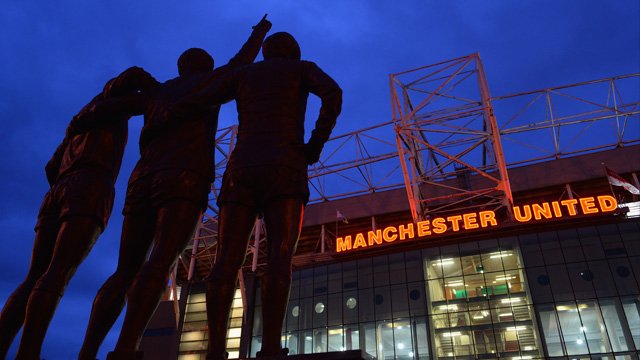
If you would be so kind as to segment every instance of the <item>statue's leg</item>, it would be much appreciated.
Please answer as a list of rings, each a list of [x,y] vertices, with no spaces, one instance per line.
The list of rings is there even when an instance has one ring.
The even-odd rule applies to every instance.
[[[212,268],[207,281],[206,303],[209,334],[207,360],[218,360],[226,358],[226,338],[229,314],[234,296],[238,271],[244,262],[248,243],[256,217],[256,211],[247,206],[236,203],[226,203],[221,206],[219,218],[219,237],[215,263]]]
[[[14,291],[7,300],[0,314],[0,359],[5,359],[13,340],[24,322],[25,313],[29,296],[36,282],[45,272],[50,262],[59,228],[59,224],[55,223],[49,223],[42,226],[37,229],[28,273],[25,279]]]
[[[152,213],[146,212],[136,212],[125,215],[123,223],[117,269],[100,288],[94,300],[88,325],[82,347],[79,354],[79,360],[94,360],[102,343],[123,309],[127,291],[138,271],[141,267],[145,260],[153,239],[155,222],[155,210],[151,209]]]
[[[40,359],[40,352],[47,329],[66,286],[78,267],[92,248],[101,231],[101,227],[95,218],[86,216],[73,216],[63,222],[58,233],[53,255],[50,265],[44,275],[39,279],[30,295],[27,307],[23,332],[16,359]]]
[[[140,341],[144,331],[158,304],[167,283],[169,273],[179,255],[190,240],[202,210],[200,205],[188,200],[176,199],[163,204],[158,211],[155,229],[154,246],[148,261],[144,264],[134,280],[127,294],[128,305],[122,329],[115,348],[114,354],[127,356],[134,354]]]
[[[302,200],[294,198],[281,198],[273,201],[265,208],[264,215],[266,230],[268,236],[267,247],[267,268],[263,277],[261,287],[263,322],[263,331],[261,356],[273,356],[281,354],[281,329],[286,312],[289,296],[291,280],[291,264],[296,248],[302,225],[302,220],[304,209],[304,204]]]

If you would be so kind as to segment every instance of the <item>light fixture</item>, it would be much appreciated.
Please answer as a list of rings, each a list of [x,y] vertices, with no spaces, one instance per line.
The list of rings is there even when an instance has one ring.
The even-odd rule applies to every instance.
[[[497,275],[495,279],[497,281],[504,281],[508,280],[515,279],[515,276],[509,275]]]
[[[509,331],[520,331],[525,330],[528,328],[525,326],[514,326],[510,327],[507,327],[506,330]]]
[[[460,336],[461,334],[461,332],[460,332],[456,331],[458,332],[442,333],[443,337],[447,337]]]
[[[510,303],[508,304],[520,302],[521,300],[521,298],[506,298],[508,299],[503,299],[502,298],[501,303],[505,304]]]
[[[490,259],[500,258],[510,256],[514,255],[512,253],[502,252],[504,253],[498,252],[494,253],[491,253],[490,255]]]
[[[443,259],[434,261],[432,264],[434,266],[445,265],[449,265],[454,263],[454,259],[452,258],[446,258],[448,259]]]

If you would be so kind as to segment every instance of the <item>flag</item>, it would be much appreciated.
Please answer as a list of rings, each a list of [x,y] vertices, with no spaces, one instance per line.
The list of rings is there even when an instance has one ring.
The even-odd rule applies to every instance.
[[[614,186],[619,186],[623,188],[631,193],[636,195],[640,195],[640,190],[625,179],[610,169],[605,167],[606,172],[609,183]]]
[[[349,223],[347,218],[338,210],[336,210],[336,215],[337,221],[340,221],[346,224],[348,224]]]

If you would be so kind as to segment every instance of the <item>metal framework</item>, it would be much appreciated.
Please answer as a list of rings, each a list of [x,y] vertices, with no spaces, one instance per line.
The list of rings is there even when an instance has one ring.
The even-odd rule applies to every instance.
[[[414,219],[419,220],[434,214],[484,207],[510,209],[513,200],[508,179],[507,168],[640,143],[640,73],[626,75],[498,97],[490,97],[479,54],[472,55],[391,75],[390,79],[393,120],[331,138],[325,146],[320,162],[309,169],[310,204],[405,187]],[[196,230],[192,245],[182,255],[178,263],[178,278],[194,279],[197,264],[207,269],[214,263],[217,240],[217,207],[215,203],[223,172],[234,145],[237,128],[233,126],[218,130],[216,141],[216,179],[213,184],[209,206]],[[260,267],[266,234],[263,223],[257,220],[247,253],[253,272]],[[480,175],[481,183],[470,183],[471,175]],[[571,196],[571,189],[567,187],[567,196]]]
[[[640,73],[636,73],[544,89],[497,97],[492,99],[496,115],[500,120],[501,136],[506,148],[510,150],[505,153],[507,165],[511,167],[524,165],[640,143]]]
[[[435,214],[466,208],[491,208],[495,210],[505,206],[510,214],[513,201],[497,123],[494,115],[489,92],[479,54],[468,56],[395,74],[390,75],[391,99],[398,151],[405,179],[407,193],[414,221],[419,221]],[[486,180],[483,184],[470,184],[470,175],[479,175]]]

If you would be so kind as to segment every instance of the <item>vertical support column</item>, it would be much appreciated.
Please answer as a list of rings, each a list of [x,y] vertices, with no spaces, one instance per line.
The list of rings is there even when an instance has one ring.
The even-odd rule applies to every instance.
[[[410,177],[405,161],[405,157],[404,150],[402,146],[401,141],[400,130],[396,127],[396,143],[399,155],[399,158],[405,184],[405,189],[407,193],[408,201],[410,208],[410,212],[415,223],[421,220],[418,214],[416,203],[420,202],[419,201],[414,194],[412,185],[410,181]]]
[[[237,278],[238,278],[239,288],[241,293],[241,297],[243,305],[243,314],[246,314],[247,304],[246,291],[244,278],[244,274],[242,269],[241,267],[238,271]],[[243,315],[243,320],[243,321],[247,320],[244,317],[247,315]]]
[[[419,221],[418,207],[415,205],[419,203],[419,198],[416,198],[417,194],[414,190],[411,183],[412,178],[409,173],[405,160],[406,155],[402,144],[403,122],[401,118],[402,117],[402,113],[398,96],[396,89],[394,85],[395,81],[395,77],[391,74],[389,77],[390,97],[392,112],[392,119],[395,124],[396,140],[396,144],[406,189],[410,210],[412,217],[415,222]],[[412,160],[410,157],[410,163]]]
[[[478,75],[478,81],[482,99],[483,109],[483,115],[488,128],[490,132],[489,137],[491,141],[493,149],[495,153],[496,163],[500,177],[500,183],[497,189],[503,192],[504,196],[502,200],[503,205],[507,208],[509,216],[513,219],[513,198],[505,160],[500,137],[500,131],[498,127],[491,102],[490,94],[484,71],[480,57],[478,53],[475,54],[477,63]]]
[[[197,222],[196,228],[193,235],[194,241],[192,247],[192,252],[191,252],[189,268],[187,278],[188,282],[192,281],[194,273],[196,260],[197,251],[199,243],[200,232],[203,225],[202,222],[202,213]]]
[[[325,235],[325,226],[326,225],[322,224],[321,229],[321,253],[325,253],[325,240],[326,242]]]
[[[570,184],[565,184],[566,191],[569,198],[570,199],[574,199],[574,195],[571,187]]]
[[[171,292],[173,299],[172,299],[176,323],[176,327],[179,326],[180,322],[180,309],[178,299],[177,289],[176,285],[177,271],[177,264],[176,264],[173,269],[170,276],[171,288]]]
[[[258,285],[256,278],[255,273],[247,273],[243,275],[245,294],[242,299],[246,299],[246,304],[244,304],[243,318],[239,354],[240,358],[248,358],[251,343],[255,313],[254,312],[256,293],[256,288]]]
[[[254,243],[252,253],[253,251],[252,266],[252,272],[255,272],[257,268],[259,251],[260,238],[261,234],[261,224],[262,220],[258,218],[255,223],[254,226]]]

